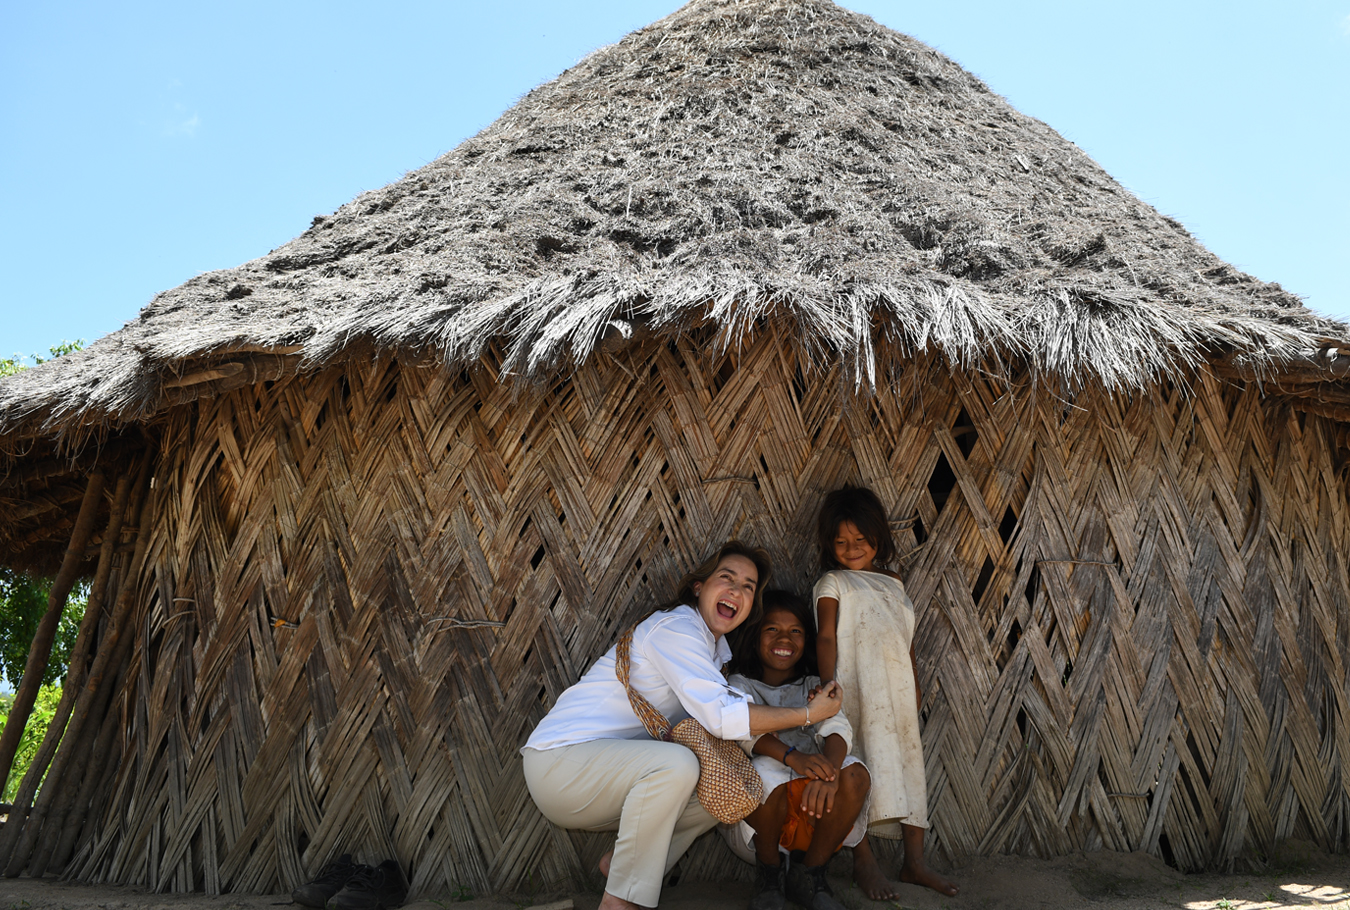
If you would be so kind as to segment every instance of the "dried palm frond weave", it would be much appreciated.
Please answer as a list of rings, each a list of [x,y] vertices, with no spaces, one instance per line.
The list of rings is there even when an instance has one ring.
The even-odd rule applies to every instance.
[[[200,399],[163,420],[137,552],[120,556],[132,607],[105,731],[107,761],[93,766],[86,816],[70,811],[48,866],[76,879],[141,883],[158,889],[287,890],[341,852],[400,859],[420,894],[462,885],[484,891],[583,879],[605,839],[554,829],[534,810],[516,751],[557,695],[714,544],[733,535],[768,546],[786,581],[804,591],[812,580],[811,526],[824,493],[848,481],[873,487],[895,517],[920,516],[901,536],[900,571],[915,602],[933,849],[951,857],[1008,851],[1050,856],[1081,848],[1149,851],[1188,869],[1223,866],[1294,835],[1343,851],[1350,833],[1346,656],[1350,630],[1350,528],[1337,425],[1200,373],[1188,389],[1159,384],[1125,397],[1087,389],[1070,402],[1019,379],[950,372],[941,360],[916,360],[864,397],[841,392],[841,372],[813,369],[795,337],[769,327],[726,356],[698,335],[593,358],[551,387],[497,383],[497,352],[466,373],[385,362],[351,365]],[[704,840],[684,861],[689,878],[742,874],[720,841]]]

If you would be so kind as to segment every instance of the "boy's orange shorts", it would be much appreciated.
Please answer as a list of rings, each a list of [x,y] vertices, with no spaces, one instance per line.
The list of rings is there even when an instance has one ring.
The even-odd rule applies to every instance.
[[[811,779],[806,778],[797,778],[787,783],[787,792],[789,811],[780,836],[780,845],[790,851],[805,851],[810,847],[814,834],[816,819],[806,814],[801,808],[803,792]]]

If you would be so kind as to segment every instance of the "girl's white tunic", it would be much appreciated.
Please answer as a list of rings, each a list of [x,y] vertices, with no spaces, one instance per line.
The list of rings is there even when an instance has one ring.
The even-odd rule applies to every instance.
[[[865,762],[872,778],[869,832],[881,837],[900,837],[900,823],[928,828],[925,775],[913,667],[909,656],[915,628],[915,612],[901,581],[879,572],[838,570],[824,574],[813,590],[813,610],[821,597],[835,598],[839,603],[836,636],[837,650],[836,679],[844,688],[843,712],[852,720],[855,736],[851,751]]]

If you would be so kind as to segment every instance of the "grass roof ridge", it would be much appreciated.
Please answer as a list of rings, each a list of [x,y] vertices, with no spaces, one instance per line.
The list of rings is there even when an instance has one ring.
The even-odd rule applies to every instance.
[[[1308,359],[1350,330],[1307,310],[1295,296],[1241,272],[1204,249],[1180,224],[1146,205],[1050,127],[1021,113],[937,50],[825,0],[697,0],[587,58],[528,94],[491,125],[442,157],[383,188],[362,194],[282,247],[236,268],[206,273],[156,297],[137,318],[82,353],[0,383],[0,433],[63,433],[75,427],[143,419],[167,403],[164,384],[192,359],[234,349],[299,348],[308,367],[319,367],[359,351],[430,352],[451,366],[471,362],[492,342],[508,349],[510,370],[535,377],[585,358],[602,339],[629,338],[637,329],[669,335],[715,322],[729,345],[768,318],[790,320],[825,355],[854,362],[864,383],[880,375],[877,359],[930,348],[963,365],[994,353],[1026,359],[1035,370],[1068,382],[1131,388],[1234,351],[1257,370]]]

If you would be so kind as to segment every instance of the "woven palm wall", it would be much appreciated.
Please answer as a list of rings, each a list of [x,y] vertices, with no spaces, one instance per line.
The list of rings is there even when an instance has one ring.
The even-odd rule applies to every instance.
[[[596,356],[551,389],[496,383],[492,364],[463,375],[383,361],[257,385],[176,409],[162,426],[135,589],[133,646],[113,707],[114,756],[65,874],[173,889],[257,891],[293,887],[340,851],[402,860],[418,892],[529,888],[583,878],[605,845],[603,836],[562,833],[539,817],[525,789],[516,749],[550,704],[614,640],[622,622],[663,595],[710,546],[734,534],[770,547],[787,583],[805,590],[814,576],[810,532],[822,495],[849,480],[874,487],[896,516],[920,516],[900,538],[901,569],[919,612],[918,642],[933,848],[952,858],[1002,851],[1054,855],[1081,848],[1144,849],[1187,869],[1220,866],[1297,835],[1343,851],[1350,833],[1350,733],[1345,660],[1350,629],[1346,480],[1336,461],[1336,425],[1201,377],[1185,392],[1161,386],[1129,398],[1085,392],[1072,399],[918,360],[873,397],[841,397],[841,376],[809,367],[794,341],[769,329],[727,356],[699,337]],[[704,839],[685,863],[689,877],[738,875],[738,864],[716,839]]]

